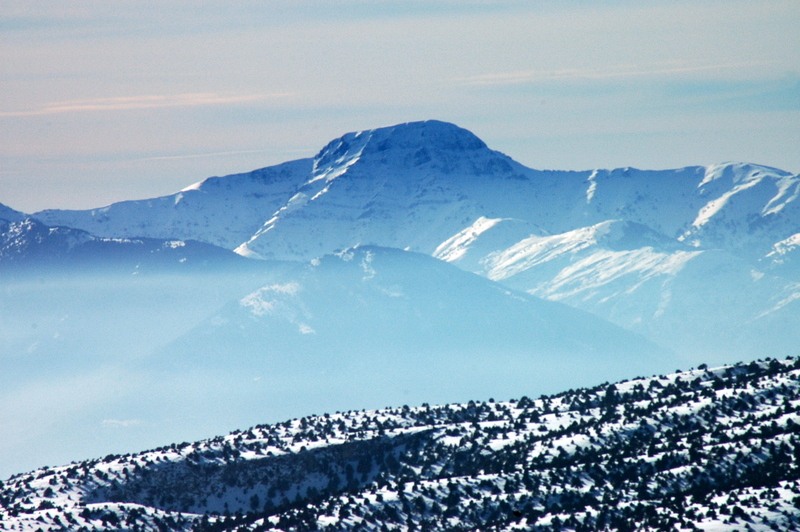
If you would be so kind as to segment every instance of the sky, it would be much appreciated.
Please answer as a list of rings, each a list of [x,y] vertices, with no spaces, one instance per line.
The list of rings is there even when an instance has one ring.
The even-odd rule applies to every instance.
[[[472,131],[492,147],[535,169],[577,169],[626,167],[661,169],[734,161],[751,162],[800,173],[800,3],[795,0],[725,1],[527,0],[523,1],[417,0],[276,0],[213,2],[201,0],[68,0],[36,1],[0,0],[0,203],[28,213],[47,208],[92,208],[123,200],[167,195],[209,176],[237,173],[315,154],[329,141],[347,132],[424,119],[447,120]]]

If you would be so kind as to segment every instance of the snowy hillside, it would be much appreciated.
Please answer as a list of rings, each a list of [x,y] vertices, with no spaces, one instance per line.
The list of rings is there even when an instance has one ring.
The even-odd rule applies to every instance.
[[[141,453],[116,455],[15,475],[0,483],[0,524],[8,530],[184,530],[209,531],[414,530],[657,531],[683,529],[722,532],[738,530],[797,530],[800,525],[800,360],[770,360],[684,372],[566,391],[557,395],[511,400],[340,412],[257,426],[203,441],[175,444]]]
[[[446,242],[434,255],[510,287],[594,313],[695,360],[703,356],[719,362],[732,352],[749,359],[765,351],[786,356],[794,353],[800,310],[794,302],[800,289],[790,278],[776,276],[777,267],[758,270],[745,259],[724,250],[694,248],[655,232],[645,226],[629,222],[610,221],[552,236],[530,236],[503,250],[474,255],[471,248],[464,250]],[[783,255],[786,269],[790,266],[791,248]],[[491,228],[479,234],[493,237]]]

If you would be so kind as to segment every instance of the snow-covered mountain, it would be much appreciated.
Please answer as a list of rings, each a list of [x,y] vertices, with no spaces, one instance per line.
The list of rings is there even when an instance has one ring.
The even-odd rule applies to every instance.
[[[299,531],[326,530],[404,531],[528,530],[547,531],[701,530],[711,532],[797,530],[800,525],[800,360],[770,360],[683,372],[566,391],[556,395],[511,400],[339,412],[260,425],[207,440],[175,444],[140,453],[115,455],[15,475],[0,483],[0,523],[8,530]]]
[[[790,347],[800,341],[800,210],[800,177],[774,168],[736,163],[658,171],[624,169],[577,172],[532,170],[491,149],[470,132],[445,122],[425,121],[347,134],[325,146],[315,157],[243,174],[208,179],[174,195],[150,200],[125,202],[89,211],[42,211],[34,216],[48,224],[75,227],[106,238],[144,237],[201,240],[232,249],[247,257],[305,261],[358,245],[375,245],[425,253],[521,291],[574,306],[638,332],[692,360],[723,360],[732,355],[742,358],[758,357],[764,341],[781,356],[794,353]]]
[[[170,196],[144,200],[119,202],[106,207],[84,211],[49,210],[36,213],[35,217],[48,225],[78,228],[97,236],[109,238],[131,238],[144,237],[166,239],[197,240],[232,249],[251,237],[271,214],[282,206],[307,177],[313,161],[305,159],[241,174],[207,179]]]
[[[360,398],[352,403],[390,404],[410,395],[438,402],[450,397],[482,397],[533,389],[551,391],[582,384],[674,368],[675,357],[642,338],[595,316],[563,305],[513,291],[425,255],[387,248],[364,246],[325,256],[248,294],[221,310],[151,359],[153,368],[173,376],[195,371],[214,381],[217,370],[259,376],[265,388],[293,381],[291,395],[300,396],[324,388],[330,400],[345,403],[348,397]],[[370,383],[365,387],[354,387],[352,383]],[[230,368],[230,360],[236,360],[236,368]]]
[[[702,355],[713,359],[732,352],[748,359],[765,352],[785,356],[794,352],[800,310],[794,302],[800,289],[793,277],[778,276],[775,268],[759,269],[742,257],[721,249],[698,249],[655,232],[646,226],[630,222],[610,221],[552,236],[530,236],[504,249],[483,254],[485,250],[461,249],[457,237],[443,245],[435,255],[513,288],[591,312],[694,359]],[[492,238],[492,228],[481,234]]]
[[[49,227],[35,219],[29,217],[12,223],[0,221],[0,271],[29,273],[43,269],[67,269],[80,267],[83,271],[95,269],[120,268],[135,272],[148,268],[172,268],[176,269],[197,268],[228,268],[236,266],[244,269],[253,266],[239,256],[225,249],[204,242],[147,238],[109,238],[97,237],[82,230],[65,227]]]
[[[174,195],[150,200],[124,202],[88,211],[42,211],[34,215],[47,224],[80,228],[102,237],[194,238],[272,258],[305,260],[358,244],[372,244],[433,254],[437,246],[484,218],[521,220],[530,224],[534,233],[559,234],[611,220],[631,221],[695,247],[720,248],[755,261],[773,251],[773,246],[800,233],[799,203],[800,177],[776,169],[748,164],[729,164],[661,171],[625,169],[576,172],[532,170],[489,148],[471,133],[446,122],[426,121],[349,134],[331,142],[314,157],[248,173],[206,180]]]
[[[0,203],[0,221],[11,222],[15,222],[24,219],[26,215],[7,206]]]

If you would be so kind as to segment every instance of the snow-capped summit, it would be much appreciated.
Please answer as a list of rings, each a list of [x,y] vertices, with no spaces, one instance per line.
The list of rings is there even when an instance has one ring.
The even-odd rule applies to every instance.
[[[346,160],[351,164],[361,157],[365,159],[395,166],[418,167],[425,165],[438,166],[446,171],[451,171],[456,167],[462,166],[478,159],[484,164],[487,158],[493,160],[502,169],[510,169],[509,158],[489,149],[483,141],[467,130],[450,123],[433,120],[421,122],[415,122],[354,133],[349,133],[331,142],[316,155],[314,167],[315,174],[333,166],[341,166]],[[477,173],[491,171],[490,167],[472,169]]]
[[[331,142],[320,151],[315,158],[315,170],[352,155],[379,156],[386,154],[400,155],[405,158],[409,153],[413,156],[405,162],[417,165],[423,164],[437,157],[442,157],[445,153],[464,154],[481,150],[489,150],[485,143],[471,132],[452,124],[435,120],[429,120],[422,122],[414,122],[353,133],[349,133]]]
[[[425,121],[348,134],[328,144],[314,159],[311,176],[250,239],[236,250],[243,255],[282,259],[307,260],[335,250],[362,243],[396,247],[429,253],[433,251],[441,235],[458,229],[458,225],[482,211],[474,200],[481,195],[475,189],[489,186],[494,179],[523,179],[527,169],[501,153],[491,150],[473,134],[452,124],[436,121]],[[315,225],[313,238],[300,238],[310,223]],[[320,225],[310,220],[325,220]]]

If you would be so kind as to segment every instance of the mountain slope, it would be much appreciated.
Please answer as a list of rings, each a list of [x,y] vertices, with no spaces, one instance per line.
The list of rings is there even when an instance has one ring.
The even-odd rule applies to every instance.
[[[530,236],[497,251],[489,251],[484,241],[496,238],[495,231],[511,220],[488,220],[471,231],[471,241],[458,237],[441,245],[434,256],[498,281],[512,288],[591,312],[648,338],[693,360],[720,360],[733,351],[746,358],[755,357],[765,349],[779,356],[791,355],[797,340],[798,309],[792,304],[798,286],[791,280],[773,275],[777,268],[757,269],[745,259],[723,250],[695,248],[660,234],[643,225],[619,221],[610,221],[556,235]],[[788,245],[783,256],[788,268],[792,249]]]
[[[10,208],[0,203],[0,221],[11,222],[16,222],[22,220],[27,216],[25,214]]]
[[[236,266],[245,269],[253,266],[239,256],[219,247],[202,242],[145,238],[124,239],[96,237],[84,231],[67,227],[49,227],[34,219],[29,217],[19,221],[10,223],[0,221],[0,270],[29,273],[46,269],[67,270],[74,269],[84,272],[88,270],[101,270],[109,268],[124,269],[133,272],[149,268],[165,269],[212,268],[228,268]]]
[[[770,360],[698,370],[569,391],[533,400],[526,397],[508,402],[483,402],[328,414],[255,427],[208,440],[173,445],[146,452],[94,460],[16,475],[0,484],[0,522],[12,529],[175,530],[221,531],[246,530],[540,530],[671,530],[679,528],[710,531],[757,530],[796,530],[800,524],[800,423],[800,360]]]
[[[121,202],[97,209],[77,211],[63,210],[47,210],[36,213],[35,217],[48,225],[78,228],[100,237],[115,238],[133,238],[190,239],[206,242],[229,249],[234,248],[253,234],[273,212],[279,208],[300,184],[310,170],[311,160],[303,159],[242,174],[207,179],[172,195],[153,199]]]
[[[313,264],[283,264],[249,260],[229,252],[238,261],[197,268],[175,261],[175,268],[128,266],[87,271],[83,268],[52,268],[17,276],[3,275],[0,285],[0,399],[0,474],[109,452],[113,449],[131,450],[228,431],[233,428],[317,411],[424,401],[450,402],[510,393],[541,393],[604,379],[617,379],[676,366],[674,359],[649,342],[589,314],[511,290],[433,258],[398,250],[363,247],[323,258]]]
[[[254,412],[261,409],[273,416],[279,404],[286,412],[313,411],[331,405],[341,408],[363,405],[378,406],[418,398],[433,401],[458,400],[531,390],[554,391],[564,387],[641,374],[655,367],[665,370],[675,366],[675,357],[643,339],[589,314],[509,290],[497,284],[421,254],[366,246],[321,258],[313,264],[286,274],[232,303],[146,361],[146,371],[153,374],[154,388],[167,390],[186,379],[206,383],[188,402],[213,408],[226,404],[231,412]]]
[[[315,158],[313,173],[299,191],[239,250],[271,258],[308,260],[325,253],[359,244],[371,244],[431,253],[443,236],[452,234],[465,222],[484,210],[478,191],[484,193],[494,184],[505,183],[504,187],[519,190],[529,170],[504,155],[490,149],[469,131],[441,122],[429,121],[348,134],[330,143]],[[503,207],[507,210],[520,206],[505,199]],[[298,236],[312,226],[315,232],[303,238]]]

